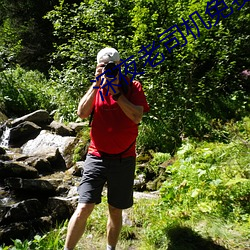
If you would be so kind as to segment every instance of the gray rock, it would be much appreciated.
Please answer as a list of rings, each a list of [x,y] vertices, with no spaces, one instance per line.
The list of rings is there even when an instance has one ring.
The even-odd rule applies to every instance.
[[[35,199],[30,199],[23,201],[11,206],[7,213],[3,216],[3,218],[1,222],[5,224],[15,222],[26,221],[32,218],[40,217],[42,213],[42,205],[39,200]]]
[[[70,188],[67,195],[68,198],[77,197],[78,199],[79,195],[77,190],[77,186],[72,186],[74,187],[70,187]]]
[[[12,147],[19,147],[21,146],[28,141],[28,140],[33,139],[40,133],[41,129],[42,128],[38,126],[34,123],[32,122],[26,121],[22,123],[21,123],[14,127],[10,130],[9,141],[9,146]]]
[[[32,229],[32,228],[28,222],[15,222],[17,223],[12,223],[8,225],[4,225],[0,227],[0,242],[8,245],[13,244],[12,239],[19,239],[23,240],[28,238],[34,233]]]
[[[88,124],[79,123],[66,126],[57,122],[51,122],[50,116],[46,111],[40,110],[9,122],[2,130],[4,135],[7,127],[10,132],[12,129],[11,140],[11,144],[22,145],[21,149],[17,148],[11,148],[4,150],[5,146],[0,147],[0,180],[1,178],[0,196],[2,195],[0,202],[0,242],[12,244],[11,239],[31,239],[41,230],[45,231],[51,229],[56,223],[56,221],[61,221],[69,218],[72,214],[77,205],[78,199],[77,191],[73,197],[62,198],[67,196],[71,187],[80,179],[73,175],[80,176],[82,164],[76,165],[68,171],[66,171],[66,162],[68,168],[73,166],[72,159],[75,146],[80,139],[69,135],[75,134]],[[28,127],[38,129],[39,133],[36,137],[32,138],[34,134]],[[54,131],[40,130],[43,129],[51,129]],[[22,144],[24,139],[29,140]],[[24,200],[17,203],[17,201]]]
[[[3,219],[6,213],[9,211],[10,207],[11,206],[6,206],[2,204],[0,204],[0,225],[1,223],[1,222]]]
[[[48,125],[51,121],[51,118],[49,114],[46,110],[38,110],[36,111],[31,113],[16,119],[15,119],[11,122],[12,126],[12,127],[17,126],[17,125],[26,121],[29,121],[34,123],[40,126]]]
[[[11,178],[8,178],[6,179],[5,180],[5,185],[9,187],[12,190],[21,191],[19,190],[24,191],[25,196],[26,195],[32,195],[34,194],[35,196],[44,195],[51,196],[55,195],[57,186],[58,186],[58,182],[55,180],[47,181],[49,180],[33,179]]]
[[[50,125],[49,126],[52,130],[53,131],[58,135],[65,136],[70,136],[75,134],[73,130],[65,125],[61,123],[56,121],[52,121]]]
[[[48,200],[47,207],[50,212],[51,216],[57,220],[60,221],[70,218],[74,211],[75,206],[73,205],[72,199],[65,198],[61,197],[50,197]],[[76,200],[74,199],[73,199],[74,202]]]
[[[41,157],[43,158],[39,157],[30,157],[26,159],[25,158],[25,162],[29,164],[31,166],[38,170],[39,174],[45,174],[52,173],[53,171],[53,169],[50,163],[47,158]]]
[[[14,162],[10,161],[4,162],[0,161],[0,179],[4,179],[10,177],[32,178],[34,178],[38,177],[38,171],[34,168],[27,165],[21,162]]]
[[[32,221],[32,227],[35,231],[36,233],[42,231],[43,235],[45,231],[50,231],[51,229],[55,224],[53,221],[53,218],[49,215],[47,216],[43,216]]]
[[[70,122],[68,125],[71,130],[72,128],[72,130],[76,132],[74,133],[79,133],[84,127],[88,127],[88,122],[79,122],[81,123],[77,122],[79,123],[75,122]]]
[[[145,174],[140,174],[137,176],[136,177],[134,181],[134,189],[137,190],[141,190],[145,189],[146,183],[146,179]]]
[[[12,159],[7,155],[1,155],[0,153],[0,161],[9,161]]]
[[[82,176],[82,173],[84,169],[84,161],[79,161],[75,163],[75,165],[68,169],[68,170],[64,173],[67,174],[80,177]]]
[[[45,155],[49,152],[54,152],[58,149],[66,163],[67,168],[71,167],[73,165],[72,160],[74,147],[78,140],[76,137],[66,136],[63,137],[59,135],[54,134],[48,131],[42,130],[38,136],[33,140],[28,141],[27,143],[23,145],[21,149],[23,153],[30,156]]]
[[[50,164],[52,168],[52,169],[59,170],[65,170],[66,168],[66,164],[64,159],[59,151],[59,149],[57,148],[50,148],[46,149],[41,149],[40,156],[40,157],[44,157]]]

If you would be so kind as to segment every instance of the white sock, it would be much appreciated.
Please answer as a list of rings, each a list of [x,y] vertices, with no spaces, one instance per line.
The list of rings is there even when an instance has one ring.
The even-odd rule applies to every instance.
[[[107,250],[115,250],[115,247],[113,247],[109,245],[107,245]]]

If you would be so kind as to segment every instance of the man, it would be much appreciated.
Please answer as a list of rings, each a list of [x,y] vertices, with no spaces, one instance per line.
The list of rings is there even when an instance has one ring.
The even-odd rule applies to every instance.
[[[93,112],[94,112],[90,135],[91,135],[91,140],[84,166],[84,171],[81,182],[78,188],[79,198],[79,202],[75,212],[72,216],[69,222],[67,235],[65,245],[65,250],[72,250],[78,242],[84,231],[87,219],[93,210],[95,205],[101,202],[101,195],[104,184],[107,182],[109,215],[107,225],[107,250],[115,249],[118,240],[122,225],[122,210],[133,206],[133,187],[135,167],[135,156],[136,158],[135,146],[136,138],[138,134],[138,125],[142,119],[143,113],[150,110],[140,83],[135,81],[125,83],[121,80],[120,73],[114,70],[116,75],[105,74],[107,67],[118,65],[120,62],[120,57],[118,51],[113,48],[104,48],[97,54],[97,65],[95,75],[97,80],[90,88],[80,101],[78,108],[78,114],[82,119],[86,118]],[[107,85],[108,81],[112,82],[113,89]],[[109,77],[113,77],[112,81]]]

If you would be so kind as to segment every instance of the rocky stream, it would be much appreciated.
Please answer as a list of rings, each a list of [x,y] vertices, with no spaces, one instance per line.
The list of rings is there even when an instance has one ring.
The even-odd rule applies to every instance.
[[[81,172],[84,166],[84,160],[87,149],[87,144],[82,153],[82,160],[77,162],[73,162],[73,155],[76,145],[80,143],[81,139],[77,134],[89,125],[83,122],[77,123],[69,123],[66,127],[64,124],[54,121],[53,116],[44,110],[37,110],[37,111],[15,119],[8,119],[4,122],[0,123],[0,245],[5,244],[11,244],[13,239],[32,239],[37,233],[47,231],[54,227],[57,223],[69,218],[72,214],[77,203],[77,186],[80,180]],[[144,180],[140,180],[140,176],[135,181],[135,185],[141,186]]]

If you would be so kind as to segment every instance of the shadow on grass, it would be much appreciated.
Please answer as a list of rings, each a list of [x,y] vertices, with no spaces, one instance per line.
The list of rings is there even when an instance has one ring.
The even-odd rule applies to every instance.
[[[198,233],[194,232],[191,228],[178,226],[176,226],[168,230],[167,235],[170,241],[167,250],[228,250],[224,247],[220,246],[216,244],[210,239],[205,239],[201,237]]]

